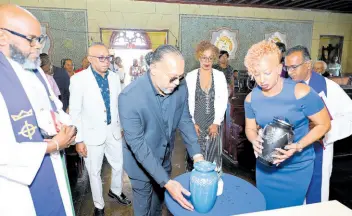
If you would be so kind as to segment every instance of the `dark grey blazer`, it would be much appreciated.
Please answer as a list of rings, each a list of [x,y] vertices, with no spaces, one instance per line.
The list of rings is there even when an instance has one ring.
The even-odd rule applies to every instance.
[[[188,101],[188,93],[185,81],[169,96],[171,100],[168,109],[172,109],[168,121],[168,131],[163,125],[162,115],[159,106],[158,98],[155,95],[155,89],[152,85],[149,77],[149,71],[125,88],[120,95],[118,101],[120,121],[124,132],[125,142],[123,146],[124,168],[130,178],[148,182],[152,178],[162,187],[166,184],[169,179],[169,175],[171,172],[171,156],[174,146],[176,131],[177,127],[180,131],[190,157],[201,152],[194,126],[189,112]],[[167,154],[167,146],[171,147]]]
[[[60,99],[63,104],[63,109],[65,112],[69,105],[69,99],[70,95],[69,88],[70,82],[70,78],[67,72],[64,68],[60,68],[55,66],[53,66],[53,70],[54,74],[53,77],[58,86],[59,89],[61,94]]]

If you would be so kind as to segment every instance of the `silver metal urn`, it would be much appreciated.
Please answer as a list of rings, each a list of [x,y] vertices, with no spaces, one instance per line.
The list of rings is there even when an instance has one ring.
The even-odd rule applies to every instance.
[[[294,135],[293,128],[293,127],[289,122],[289,121],[283,118],[278,117],[274,117],[273,121],[266,125],[264,129],[263,130],[263,144],[262,142],[263,147],[262,152],[257,159],[262,163],[269,166],[273,166],[273,161],[276,159],[272,157],[274,156],[272,155],[279,154],[281,153],[277,153],[276,148],[282,148],[282,149],[287,145],[291,143],[292,143]]]

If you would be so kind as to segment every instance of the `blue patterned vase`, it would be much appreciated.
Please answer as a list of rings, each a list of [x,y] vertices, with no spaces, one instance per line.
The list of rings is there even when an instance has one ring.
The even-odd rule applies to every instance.
[[[217,172],[215,171],[216,165],[210,162],[206,161],[201,161],[194,164],[194,169],[191,173],[190,178],[190,183],[191,201],[196,211],[200,213],[206,213],[210,211],[213,207],[215,203],[217,198],[218,178]]]

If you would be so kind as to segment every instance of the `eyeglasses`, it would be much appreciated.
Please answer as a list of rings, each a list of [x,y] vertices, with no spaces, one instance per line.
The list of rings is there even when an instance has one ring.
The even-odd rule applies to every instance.
[[[31,47],[34,47],[35,46],[37,42],[42,45],[44,44],[47,39],[47,35],[40,35],[39,37],[33,36],[26,36],[17,32],[10,30],[6,28],[0,28],[0,29],[5,30],[12,34],[27,40],[30,44]]]
[[[290,72],[288,71],[295,70],[307,62],[305,61],[301,63],[301,64],[289,66],[284,66],[285,71]]]
[[[107,57],[103,56],[91,56],[90,54],[90,57],[98,58],[100,62],[102,62],[106,61],[111,62],[113,57],[111,56],[105,56]]]
[[[213,57],[209,57],[203,56],[199,59],[201,59],[201,61],[207,62],[205,61],[211,62],[215,59]]]

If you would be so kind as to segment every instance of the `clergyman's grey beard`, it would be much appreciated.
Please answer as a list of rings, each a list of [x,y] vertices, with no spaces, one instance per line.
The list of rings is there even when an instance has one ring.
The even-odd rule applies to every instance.
[[[19,49],[14,45],[12,44],[10,44],[10,58],[18,63],[25,69],[36,69],[40,66],[41,62],[39,56],[34,60],[30,60],[28,59],[29,55],[26,55]]]

